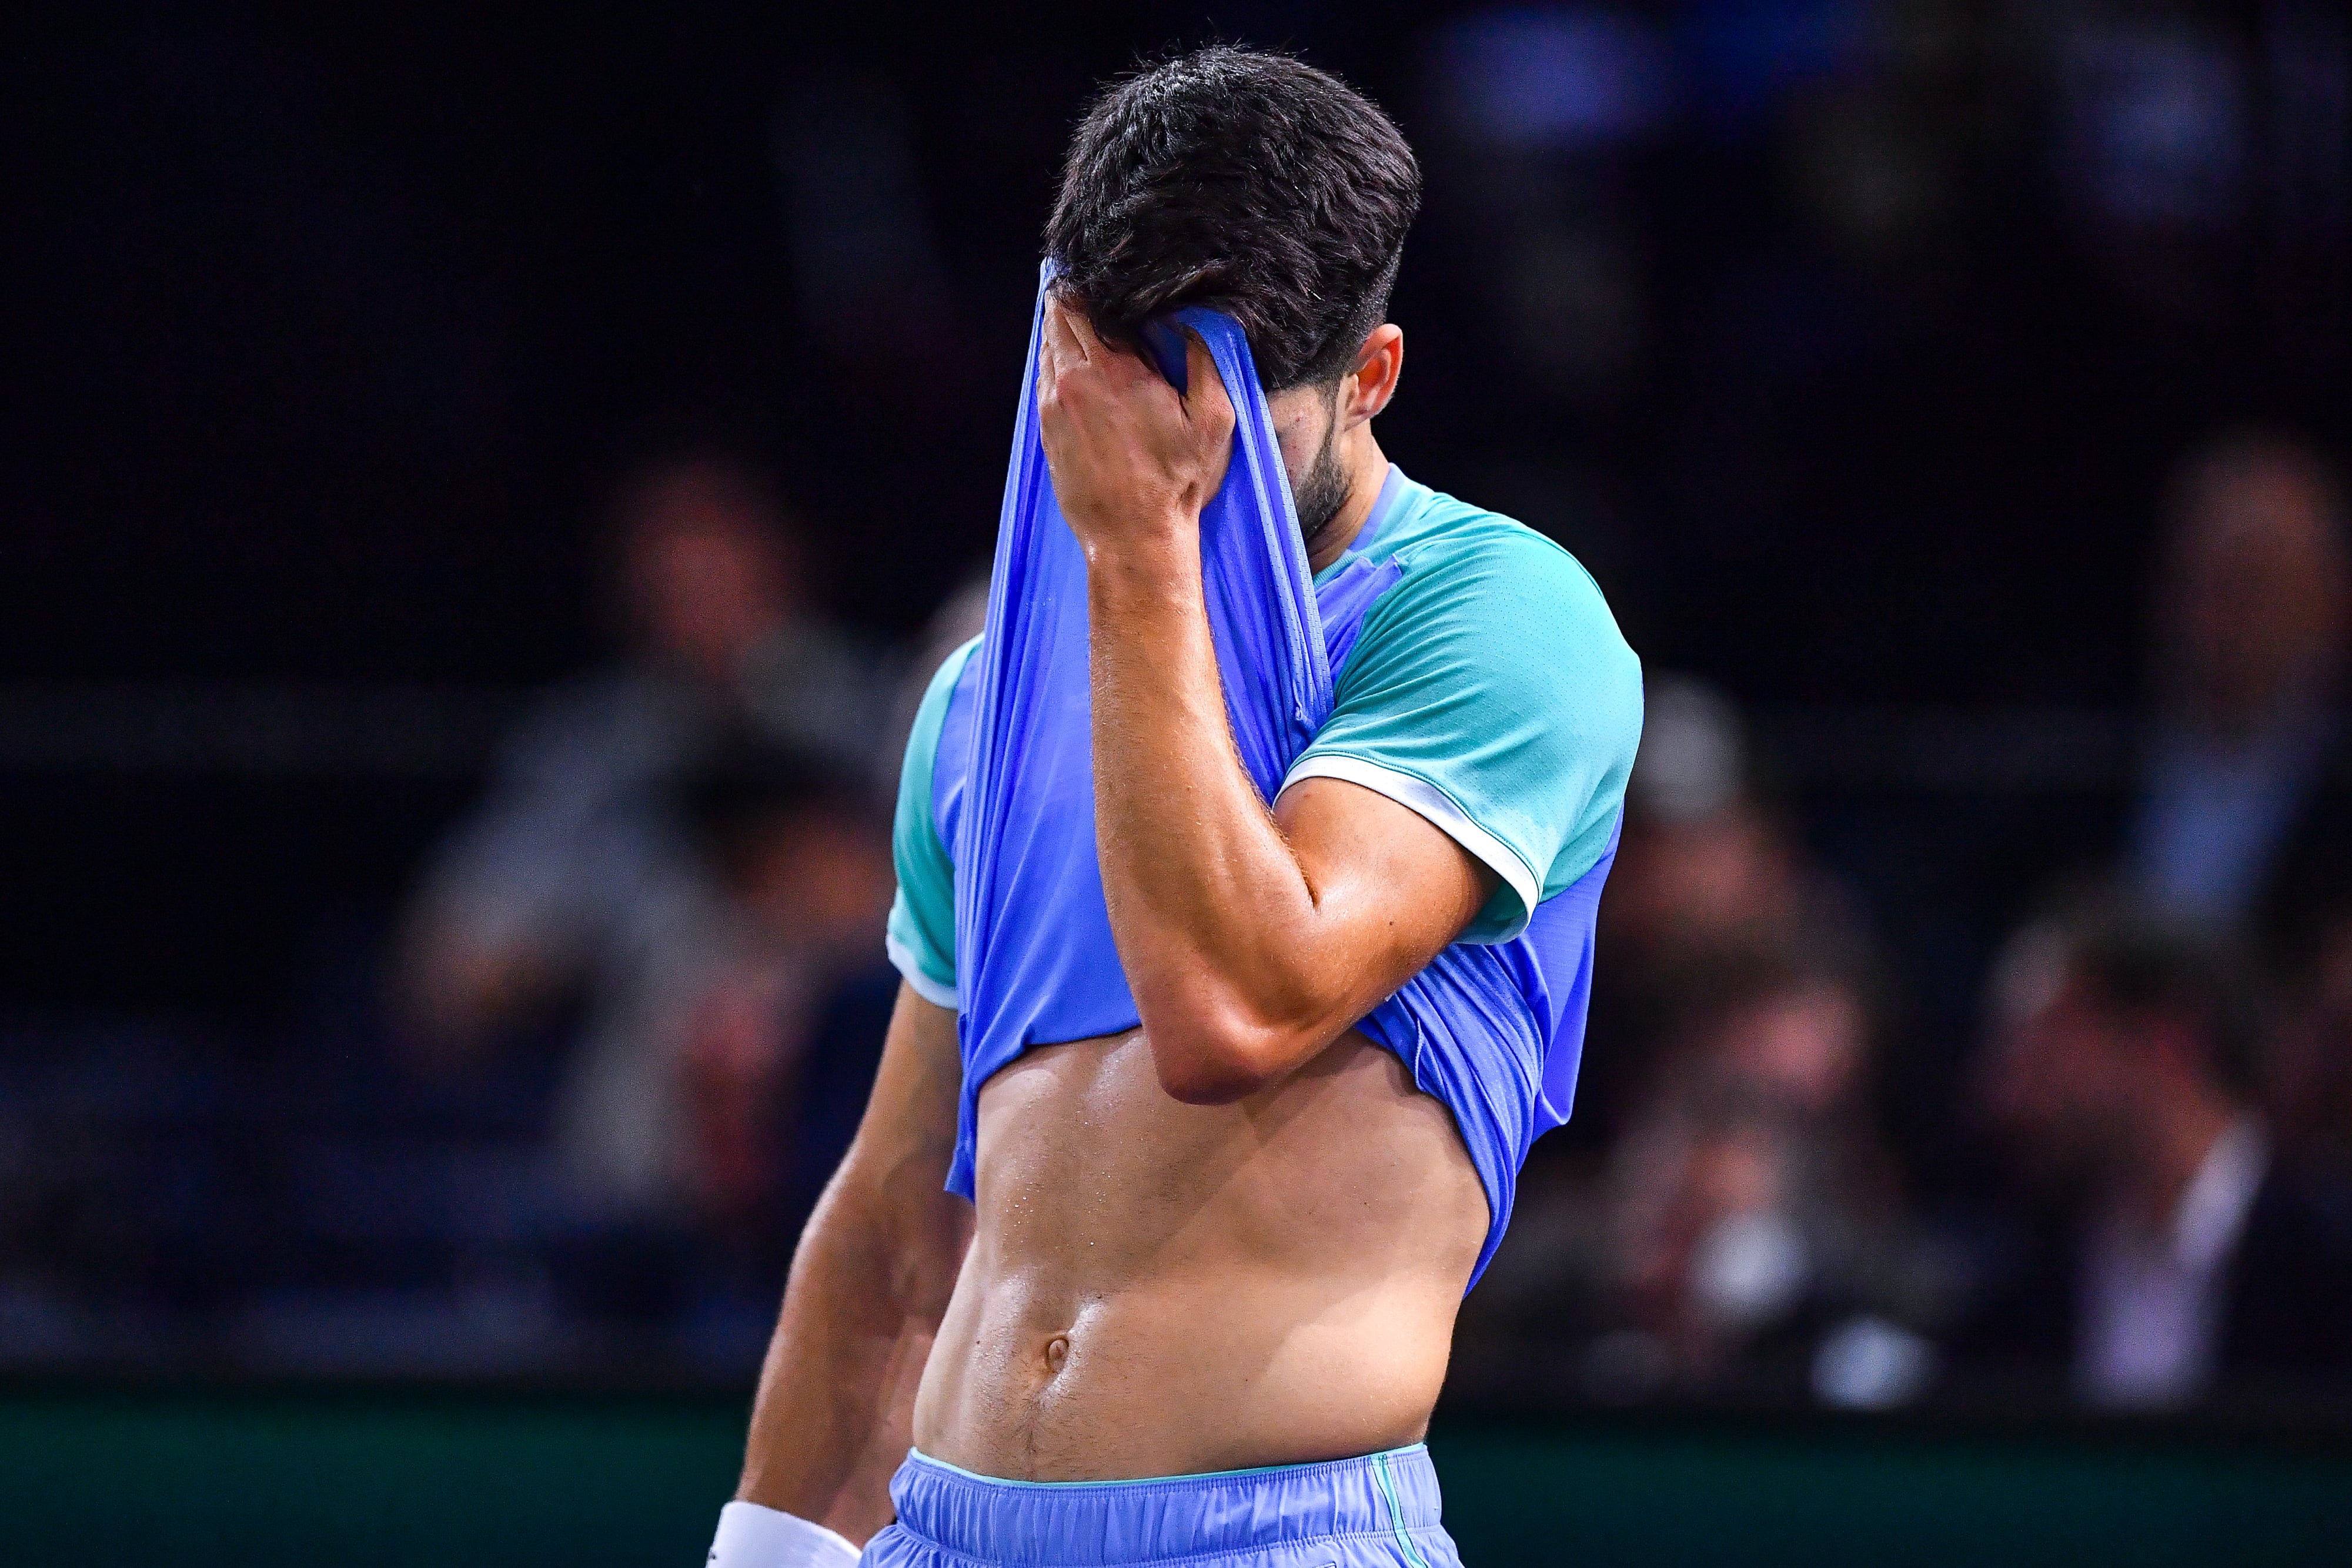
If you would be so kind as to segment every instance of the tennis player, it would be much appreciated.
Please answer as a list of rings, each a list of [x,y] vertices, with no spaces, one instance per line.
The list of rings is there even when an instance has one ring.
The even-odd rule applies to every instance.
[[[710,1562],[727,1567],[867,1563],[940,1568],[1005,1563],[1322,1568],[1457,1563],[1423,1437],[1444,1375],[1458,1303],[1500,1238],[1528,1144],[1566,1116],[1583,1029],[1593,921],[1641,726],[1640,668],[1590,576],[1558,545],[1515,522],[1412,482],[1384,457],[1372,425],[1399,386],[1404,335],[1385,315],[1422,178],[1398,128],[1340,80],[1290,58],[1218,47],[1171,59],[1109,87],[1077,129],[1045,241],[1060,279],[1041,320],[1036,413],[1056,499],[1086,554],[1096,841],[1111,928],[1140,1028],[1029,1049],[975,1085],[977,1112],[962,1128],[954,845],[982,657],[968,645],[936,674],[907,754],[898,812],[890,954],[905,978],[865,1123],[802,1239],[756,1405],[738,1499],[723,1511]],[[1274,422],[1324,622],[1336,704],[1269,808],[1236,758],[1203,601],[1199,517],[1229,462],[1234,412],[1198,340],[1183,396],[1136,349],[1141,323],[1186,304],[1210,304],[1244,328]]]

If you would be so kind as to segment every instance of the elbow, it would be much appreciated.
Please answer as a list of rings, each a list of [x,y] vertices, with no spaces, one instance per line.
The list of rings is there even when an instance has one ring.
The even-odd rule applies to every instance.
[[[1248,1097],[1279,1078],[1300,1058],[1294,1031],[1238,1015],[1217,1016],[1192,1009],[1171,1013],[1155,1009],[1144,1017],[1144,1030],[1162,1090],[1177,1101],[1194,1105],[1226,1105]]]
[[[1186,1104],[1204,1106],[1227,1105],[1246,1098],[1271,1082],[1271,1075],[1259,1072],[1245,1063],[1188,1051],[1178,1060],[1154,1050],[1160,1084],[1170,1096]]]

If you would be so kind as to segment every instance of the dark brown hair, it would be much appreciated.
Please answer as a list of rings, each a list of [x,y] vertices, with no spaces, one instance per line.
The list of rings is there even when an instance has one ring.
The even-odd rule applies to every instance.
[[[1147,319],[1183,305],[1208,305],[1234,318],[1246,333],[1266,391],[1336,380],[1383,315],[1421,191],[1420,166],[1397,127],[1373,104],[1335,77],[1291,57],[1217,45],[1169,58],[1110,84],[1089,109],[1075,134],[1045,236],[1046,252],[1098,329],[1132,343]]]

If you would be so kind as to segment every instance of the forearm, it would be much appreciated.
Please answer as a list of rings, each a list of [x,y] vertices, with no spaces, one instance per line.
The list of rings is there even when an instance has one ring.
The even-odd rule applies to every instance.
[[[886,1470],[872,1475],[871,1453],[903,1453],[908,1444],[912,1392],[943,1303],[910,1299],[894,1284],[896,1247],[884,1225],[837,1179],[811,1221],[793,1268],[780,1320],[764,1363],[737,1496],[818,1522],[861,1541],[889,1519]]]
[[[1260,1035],[1264,1049],[1279,1053],[1300,1033],[1323,1027],[1334,997],[1302,957],[1316,949],[1318,892],[1235,754],[1202,594],[1196,529],[1183,527],[1089,563],[1089,609],[1097,829],[1106,895],[1123,967],[1155,1045],[1181,1050],[1186,1036],[1211,1036],[1250,1056]],[[1223,1085],[1196,1084],[1210,1098]]]
[[[971,1206],[943,1190],[954,1143],[961,1071],[954,1013],[930,1005],[902,986],[871,1101],[859,1134],[803,1234],[755,1405],[739,1497],[864,1540],[890,1518],[887,1480],[908,1447],[916,1386],[971,1240]]]

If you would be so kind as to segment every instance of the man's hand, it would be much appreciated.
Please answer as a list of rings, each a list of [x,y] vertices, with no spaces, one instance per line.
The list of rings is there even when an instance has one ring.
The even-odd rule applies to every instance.
[[[1093,568],[1100,568],[1138,553],[1164,555],[1157,547],[1177,546],[1179,561],[1196,549],[1198,516],[1221,486],[1231,455],[1234,412],[1206,346],[1188,332],[1188,393],[1181,398],[1158,370],[1130,350],[1107,343],[1096,333],[1082,309],[1054,296],[1045,304],[1037,390],[1040,433],[1058,504]]]

